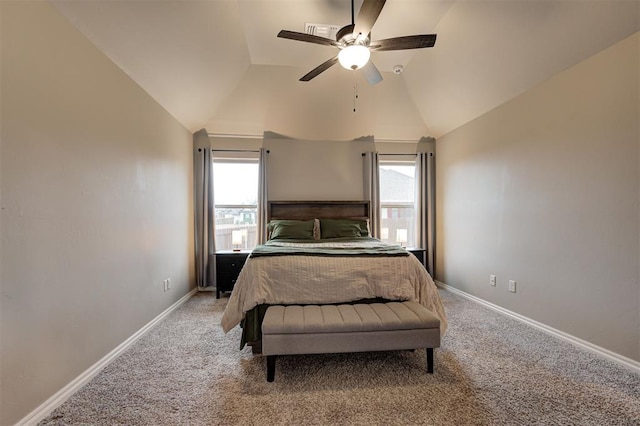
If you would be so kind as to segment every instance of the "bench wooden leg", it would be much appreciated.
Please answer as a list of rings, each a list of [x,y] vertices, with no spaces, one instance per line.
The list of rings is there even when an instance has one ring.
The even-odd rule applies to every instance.
[[[270,355],[268,356],[267,357],[267,380],[268,382],[272,382],[274,381],[275,373],[276,359],[277,355]]]
[[[434,370],[433,363],[433,348],[426,348],[427,362],[427,369],[428,373],[433,374]]]

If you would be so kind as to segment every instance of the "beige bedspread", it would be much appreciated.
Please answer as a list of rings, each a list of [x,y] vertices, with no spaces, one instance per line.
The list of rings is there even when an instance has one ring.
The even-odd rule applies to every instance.
[[[246,313],[259,304],[324,304],[346,302],[377,297],[392,300],[403,300],[416,301],[431,310],[441,321],[441,335],[445,333],[447,326],[445,311],[433,280],[415,256],[377,257],[336,257],[290,255],[248,258],[236,282],[223,316],[221,324],[225,333],[240,323]]]

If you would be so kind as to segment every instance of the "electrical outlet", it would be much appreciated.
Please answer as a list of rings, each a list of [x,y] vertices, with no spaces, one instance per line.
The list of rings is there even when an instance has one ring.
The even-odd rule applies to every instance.
[[[513,293],[516,293],[516,281],[512,280],[509,280],[509,291]]]
[[[490,285],[492,286],[496,286],[496,276],[494,275],[490,275]]]
[[[166,280],[163,280],[163,291],[166,292],[170,287],[170,283],[168,279],[164,279]]]

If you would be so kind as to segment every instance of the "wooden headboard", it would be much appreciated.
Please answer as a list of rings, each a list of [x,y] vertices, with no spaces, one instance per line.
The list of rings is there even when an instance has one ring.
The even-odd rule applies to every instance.
[[[370,218],[370,201],[268,201],[268,221],[275,219],[286,219],[307,220],[317,218]]]

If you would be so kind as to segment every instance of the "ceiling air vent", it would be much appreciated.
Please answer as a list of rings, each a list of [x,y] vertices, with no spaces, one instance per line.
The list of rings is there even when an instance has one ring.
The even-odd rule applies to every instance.
[[[334,40],[336,39],[336,34],[340,28],[338,25],[324,24],[305,23],[305,33]]]

